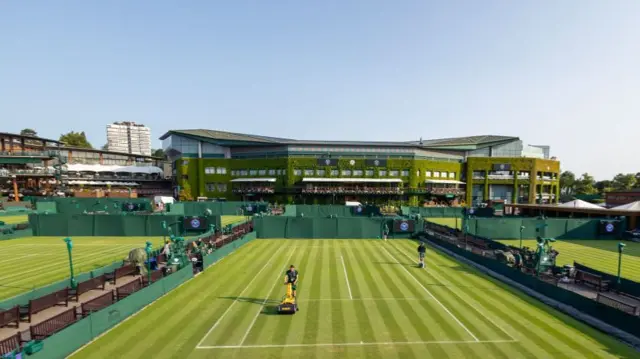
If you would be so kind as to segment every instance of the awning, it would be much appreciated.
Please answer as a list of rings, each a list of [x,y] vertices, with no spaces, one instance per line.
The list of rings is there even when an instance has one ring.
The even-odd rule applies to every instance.
[[[387,179],[373,178],[303,178],[302,182],[322,182],[345,183],[402,183],[402,180],[398,178]]]
[[[276,182],[276,178],[238,178],[236,179],[232,179],[231,182],[268,182],[272,183]]]
[[[465,184],[465,182],[463,182],[455,180],[437,180],[429,179],[425,181],[425,183],[444,184]]]

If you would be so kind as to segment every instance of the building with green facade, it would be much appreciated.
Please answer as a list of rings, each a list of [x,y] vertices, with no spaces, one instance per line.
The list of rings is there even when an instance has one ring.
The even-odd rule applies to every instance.
[[[357,201],[363,203],[399,203],[417,205],[426,201],[435,201],[439,203],[464,202],[476,205],[490,200],[511,203],[556,203],[559,196],[559,161],[549,157],[549,146],[525,146],[519,138],[494,135],[399,142],[329,141],[296,140],[210,130],[172,130],[162,136],[164,150],[172,161],[176,193],[189,200],[200,197],[242,200],[262,200],[281,203],[329,203],[342,204],[346,201]]]

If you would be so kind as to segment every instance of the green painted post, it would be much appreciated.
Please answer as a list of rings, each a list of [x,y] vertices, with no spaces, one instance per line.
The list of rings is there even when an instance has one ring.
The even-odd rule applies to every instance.
[[[525,226],[521,226],[520,229],[520,249],[522,249],[523,245],[522,247],[523,236],[523,232],[525,228]]]
[[[627,245],[621,242],[619,243],[618,244],[618,248],[619,254],[618,265],[617,282],[617,286],[618,290],[620,290],[621,282],[621,264],[623,249]]]
[[[149,240],[148,242],[147,240],[145,250],[147,254],[147,261],[148,281],[148,285],[151,285],[151,266],[150,261],[152,249],[152,244]]]
[[[167,223],[166,221],[162,221],[161,224],[163,229],[164,229],[163,233],[164,231],[163,240],[163,246],[165,242],[166,244],[166,235],[167,227]]]
[[[540,265],[541,263],[544,245],[544,243],[543,242],[539,242],[538,245],[538,260],[536,266],[536,276],[539,277],[540,275]]]
[[[465,244],[465,248],[463,249],[467,250],[467,235],[469,230],[468,223],[469,222],[465,221],[464,228],[464,234]]]
[[[70,272],[70,286],[73,290],[77,287],[77,283],[74,274],[72,257],[72,253],[73,243],[70,237],[68,237],[63,240],[66,242],[66,245],[68,253]]]

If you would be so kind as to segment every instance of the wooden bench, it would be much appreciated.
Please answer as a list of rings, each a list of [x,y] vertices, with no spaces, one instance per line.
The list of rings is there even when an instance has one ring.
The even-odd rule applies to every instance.
[[[90,291],[95,289],[99,289],[104,290],[106,283],[106,275],[101,275],[101,276],[87,280],[78,284],[76,290],[70,290],[71,299],[78,302],[79,296]]]
[[[153,283],[163,278],[163,274],[162,270],[151,271],[151,283]],[[148,275],[143,275],[142,277],[141,275],[142,283],[146,286],[148,286],[149,285],[148,280],[149,280]]]
[[[112,290],[106,293],[82,304],[81,307],[81,311],[83,318],[91,313],[105,308],[115,303],[115,294]]]
[[[121,300],[143,288],[142,280],[140,278],[136,278],[136,280],[116,288],[116,297],[118,301]]]
[[[133,275],[137,274],[137,267],[133,264],[128,264],[114,270],[114,272],[107,275],[107,280],[111,281],[113,285],[116,285],[118,279],[129,275]]]
[[[30,326],[31,340],[41,340],[46,338],[65,328],[77,321],[77,315],[76,308],[74,307],[44,321],[38,324]]]
[[[4,339],[0,340],[0,357],[17,349],[21,349],[21,335],[19,332],[14,335]]]
[[[30,300],[27,306],[20,307],[20,312],[21,316],[28,316],[27,322],[31,323],[32,317],[35,314],[49,308],[56,306],[68,306],[69,298],[69,288],[64,288],[64,289],[44,296],[36,299]]]
[[[610,281],[604,280],[601,276],[588,272],[581,270],[576,270],[575,283],[582,283],[594,285],[598,291],[607,291],[609,288]]]
[[[634,305],[630,303],[623,300],[624,296],[620,296],[623,298],[618,299],[608,294],[599,292],[597,295],[596,301],[603,304],[610,306],[627,313],[636,316],[640,315],[640,309],[638,305]],[[630,298],[638,299],[634,297]]]
[[[16,327],[19,327],[20,317],[20,310],[19,306],[16,306],[12,308],[4,311],[0,311],[0,328],[7,326],[9,326],[9,324],[14,323]]]

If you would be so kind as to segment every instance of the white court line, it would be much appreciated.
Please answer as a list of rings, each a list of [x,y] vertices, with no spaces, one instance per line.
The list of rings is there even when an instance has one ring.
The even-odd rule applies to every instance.
[[[409,297],[405,298],[330,298],[308,299],[301,299],[298,301],[305,302],[310,302],[331,301],[387,301],[410,301],[414,300],[417,301],[426,300],[430,300],[430,298],[412,298]]]
[[[421,345],[434,344],[438,345],[447,344],[477,344],[500,343],[513,343],[518,341],[516,340],[476,340],[474,341],[418,341],[396,342],[364,342],[342,343],[328,343],[306,344],[285,344],[277,345],[279,344],[269,345],[242,345],[220,346],[205,346],[197,347],[197,349],[245,349],[268,348],[279,348],[314,347],[330,347],[353,346],[383,346],[406,345]]]
[[[454,314],[450,312],[448,308],[445,306],[412,274],[402,265],[401,267],[407,274],[413,278],[415,282],[419,284],[421,288],[439,304],[458,324],[477,342],[480,340],[454,315]],[[385,252],[399,264],[402,264],[383,246],[382,247]]]
[[[277,280],[272,286],[268,294],[257,312],[250,325],[246,331],[240,343],[240,346],[242,346],[255,323],[259,315],[262,311],[264,306],[267,302],[275,286],[278,282]],[[293,248],[286,261],[288,264],[295,250],[295,247]],[[278,281],[280,278],[280,273],[277,279]],[[285,271],[286,269],[286,264],[285,266]]]
[[[509,337],[513,340],[517,340],[499,325],[493,321],[490,317],[487,316],[482,312],[474,305],[468,302],[466,299],[451,288],[450,287],[451,292],[459,298],[483,317],[499,329]],[[426,272],[435,278],[441,283],[451,285],[451,283],[442,278],[436,273],[432,271]],[[405,251],[401,250],[396,247],[401,253],[411,260],[413,260]]]
[[[250,286],[259,276],[262,271],[271,263],[273,259],[277,257],[277,255],[283,247],[280,247],[272,257],[269,260],[260,270],[247,285],[243,290],[236,298],[233,302],[220,317],[203,337],[198,344],[196,348],[200,347],[201,345],[211,333],[219,324],[226,315],[237,302],[239,297],[243,297],[242,296],[246,290],[247,291]]]
[[[344,260],[343,256],[341,254],[341,259],[343,267],[345,277],[350,299],[353,299],[352,293],[348,277]]]

